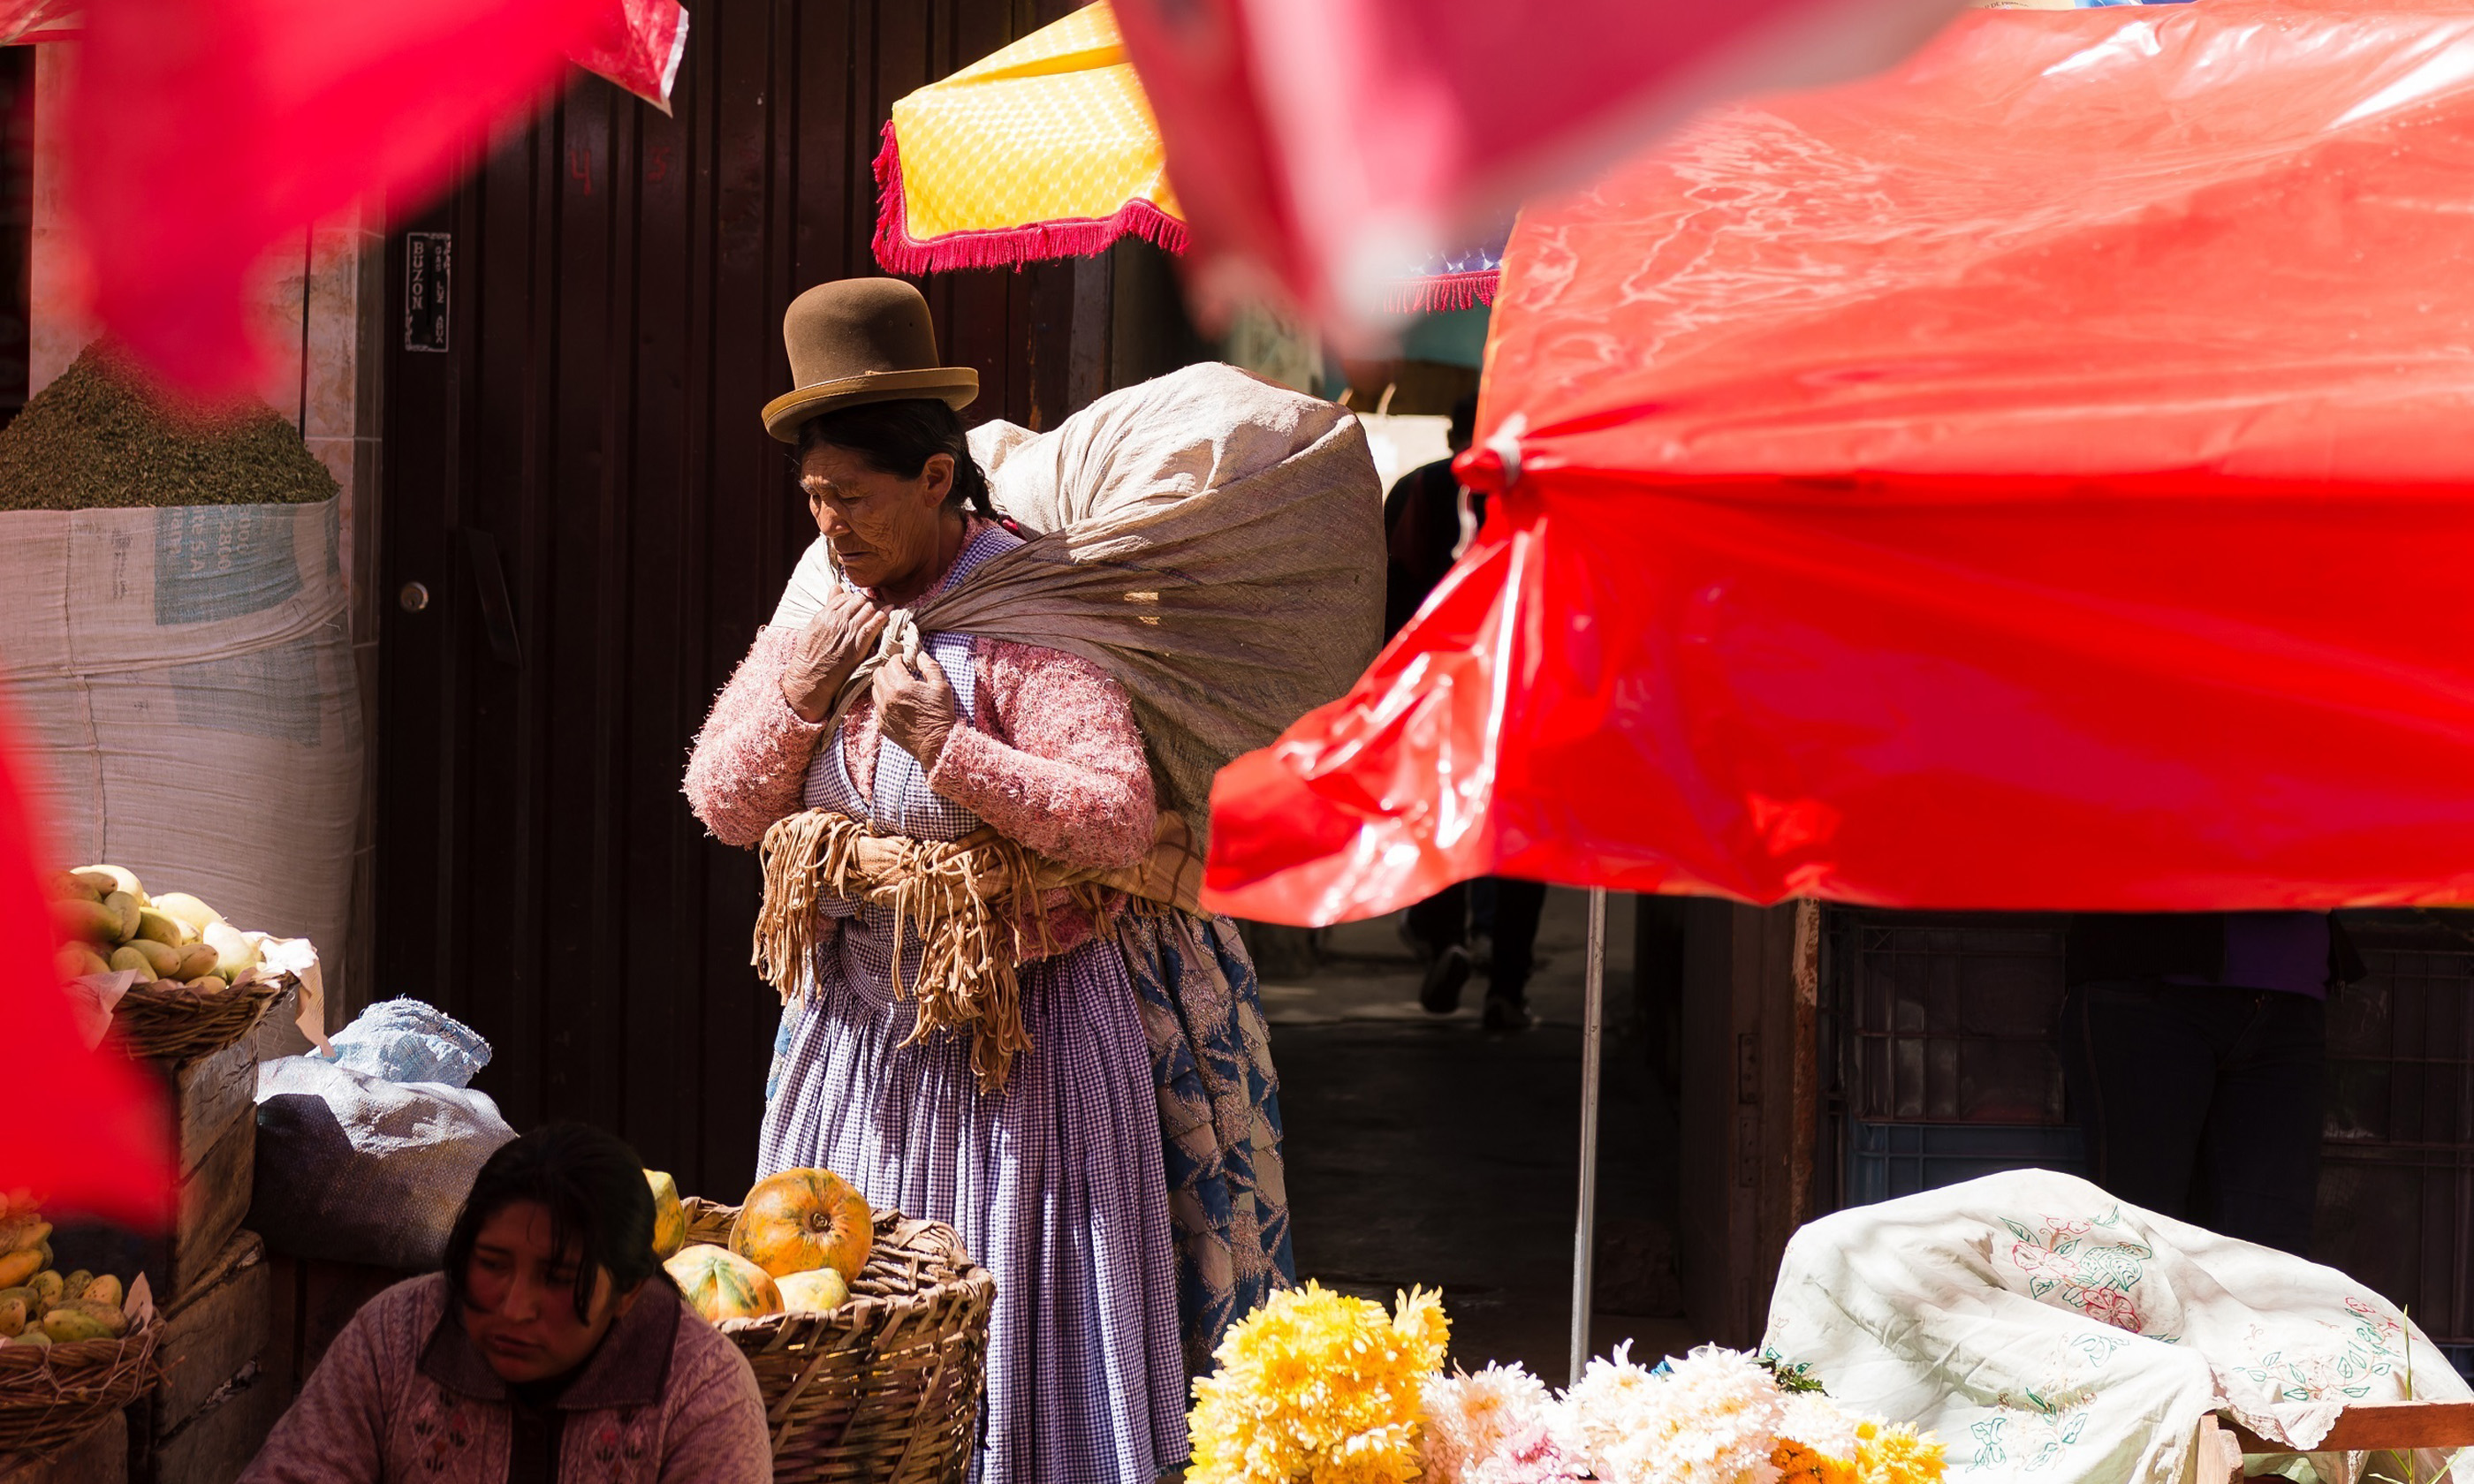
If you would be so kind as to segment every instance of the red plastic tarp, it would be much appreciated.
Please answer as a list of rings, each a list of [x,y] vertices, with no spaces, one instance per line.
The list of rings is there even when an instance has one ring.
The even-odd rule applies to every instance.
[[[1207,900],[1247,918],[1315,923],[1382,912],[1487,872],[1629,889],[1952,908],[2191,909],[2474,899],[2474,15],[2435,6],[2319,7],[2204,0],[2175,9],[1971,12],[1890,76],[1724,109],[1571,201],[1531,209],[1510,246],[1468,478],[1512,485],[1460,567],[1351,693],[1225,772],[1216,790]]]
[[[1191,228],[1205,304],[1242,297],[1270,278],[1327,325],[1362,333],[1370,313],[1397,295],[1401,265],[1492,238],[1509,210],[1547,180],[1562,183],[1708,103],[1756,87],[1804,85],[1859,75],[1908,53],[1960,0],[1567,0],[1541,7],[1495,0],[1114,0],[1115,15],[1160,128],[1170,175]]]

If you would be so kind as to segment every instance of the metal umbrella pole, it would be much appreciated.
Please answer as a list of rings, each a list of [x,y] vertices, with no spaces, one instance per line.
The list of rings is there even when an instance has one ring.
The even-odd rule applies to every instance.
[[[1578,1383],[1590,1353],[1596,1185],[1606,953],[1607,892],[1594,886],[1589,892],[1582,1054],[1579,1190],[1574,1253],[1569,1379]]]

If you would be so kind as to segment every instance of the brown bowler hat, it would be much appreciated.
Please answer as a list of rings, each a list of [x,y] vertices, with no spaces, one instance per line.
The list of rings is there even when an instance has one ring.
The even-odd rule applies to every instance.
[[[815,416],[846,406],[899,399],[942,399],[958,411],[977,397],[979,377],[974,369],[938,366],[930,309],[920,292],[910,283],[891,277],[860,277],[822,283],[801,293],[785,313],[784,336],[796,389],[767,402],[762,414],[767,431],[780,442],[796,443],[798,426]]]

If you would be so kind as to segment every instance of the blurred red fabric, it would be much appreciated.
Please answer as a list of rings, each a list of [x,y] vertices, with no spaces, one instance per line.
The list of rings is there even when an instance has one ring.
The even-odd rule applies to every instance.
[[[1587,0],[1522,6],[1495,0],[1114,0],[1115,14],[1162,132],[1171,174],[1212,297],[1215,268],[1275,278],[1297,302],[1343,332],[1379,319],[1388,287],[1434,254],[1492,238],[1512,208],[1536,192],[1632,148],[1698,107],[1755,87],[1801,85],[1852,77],[1901,58],[1956,8],[1956,0],[1734,0],[1731,4]]]
[[[689,13],[674,0],[603,0],[592,33],[568,54],[575,64],[607,79],[669,113],[670,95],[689,34]]]
[[[337,4],[330,0],[116,0],[87,7],[84,43],[70,101],[68,187],[91,271],[97,319],[170,384],[204,398],[230,397],[251,389],[262,360],[244,309],[246,279],[271,247],[297,240],[315,222],[374,192],[417,194],[440,186],[492,123],[558,82],[567,51],[600,37],[612,0],[424,0],[420,5]]]
[[[0,1189],[30,1189],[44,1199],[47,1212],[98,1214],[141,1227],[158,1227],[171,1215],[176,1170],[163,1092],[122,1053],[87,1050],[78,1034],[73,1009],[53,966],[60,941],[39,886],[38,868],[60,869],[43,855],[18,780],[25,764],[8,715],[0,711],[0,940],[17,945],[0,981],[0,1021],[10,1028],[12,1097],[9,1115],[0,1119]]]
[[[1510,244],[1468,480],[1509,486],[1464,562],[1351,693],[1223,773],[1215,792],[1206,901],[1244,918],[1316,923],[1379,913],[1483,873],[1768,901],[1798,895],[1907,907],[2175,910],[2461,902],[2474,898],[2474,278],[2462,271],[2474,141],[2474,13],[2412,0],[2376,7],[2207,0],[2174,8],[1974,12],[1888,77],[1722,109],[1564,202],[1531,209]]]

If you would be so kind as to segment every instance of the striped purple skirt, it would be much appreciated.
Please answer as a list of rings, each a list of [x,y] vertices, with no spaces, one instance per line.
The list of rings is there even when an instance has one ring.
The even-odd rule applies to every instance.
[[[1121,951],[1096,940],[1061,957],[1021,969],[1024,1019],[1033,1049],[1017,1057],[1001,1092],[979,1091],[962,1038],[942,1036],[904,1050],[915,1011],[832,970],[815,997],[785,1010],[759,1156],[760,1174],[820,1165],[849,1177],[875,1206],[949,1223],[996,1281],[980,1484],[1146,1484],[1189,1456],[1176,1282],[1157,1104],[1148,1041]]]

